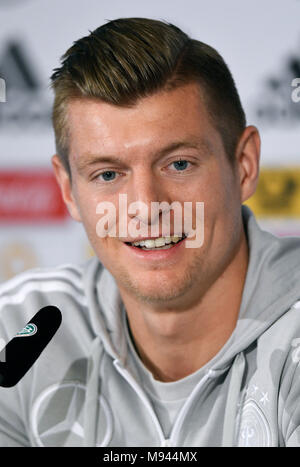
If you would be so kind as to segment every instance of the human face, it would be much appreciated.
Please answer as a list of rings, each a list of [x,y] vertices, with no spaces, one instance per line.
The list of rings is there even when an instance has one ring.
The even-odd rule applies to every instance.
[[[114,106],[97,100],[84,98],[71,101],[68,108],[69,158],[72,176],[72,184],[61,168],[58,176],[65,200],[73,217],[83,223],[91,244],[97,256],[114,277],[121,292],[141,301],[163,307],[181,305],[199,301],[205,292],[223,273],[235,256],[241,237],[241,189],[239,176],[228,160],[223,147],[221,136],[211,123],[197,84],[189,84],[170,91],[162,91],[138,101],[135,106],[128,108]],[[150,207],[151,202],[179,202],[183,208],[185,202],[192,202],[194,209],[197,202],[204,202],[204,244],[197,248],[185,248],[185,240],[170,249],[157,252],[146,252],[126,244],[131,238],[107,236],[101,239],[96,232],[96,226],[100,216],[96,214],[97,203],[108,202],[115,204],[117,217],[116,221],[117,233],[120,214],[118,210],[120,194],[126,195],[128,204],[139,200]],[[146,216],[140,215],[139,221],[150,226],[151,220]],[[133,217],[126,215],[127,223]]]

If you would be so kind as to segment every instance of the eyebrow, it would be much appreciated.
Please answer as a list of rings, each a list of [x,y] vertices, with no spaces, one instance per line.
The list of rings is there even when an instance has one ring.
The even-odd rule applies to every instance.
[[[199,149],[207,153],[212,153],[213,149],[211,144],[205,137],[200,140],[194,140],[180,141],[174,142],[159,150],[155,151],[156,159],[160,159],[169,153],[182,148],[187,148]],[[98,155],[87,153],[82,158],[82,160],[78,160],[77,165],[77,169],[79,173],[83,172],[90,167],[91,167],[100,163],[110,163],[124,165],[125,161],[116,156],[110,155]]]

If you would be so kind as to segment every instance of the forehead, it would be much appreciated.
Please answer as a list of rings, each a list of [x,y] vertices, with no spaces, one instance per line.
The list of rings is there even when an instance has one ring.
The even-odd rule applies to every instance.
[[[86,153],[99,154],[103,153],[118,154],[122,153],[125,158],[127,153],[136,155],[140,152],[159,150],[162,146],[171,145],[176,140],[204,140],[216,143],[220,138],[210,121],[198,84],[189,84],[170,91],[161,91],[151,96],[141,99],[133,107],[120,107],[94,99],[83,98],[70,101],[68,108],[68,122],[70,157],[75,159]]]

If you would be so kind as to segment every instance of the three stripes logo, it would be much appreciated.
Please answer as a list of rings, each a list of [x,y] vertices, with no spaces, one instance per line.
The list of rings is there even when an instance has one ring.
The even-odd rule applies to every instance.
[[[0,102],[6,102],[6,105],[0,106],[1,131],[11,127],[16,127],[20,130],[30,128],[35,130],[37,126],[40,128],[51,128],[51,95],[50,95],[47,82],[41,78],[41,74],[37,64],[33,58],[33,53],[28,48],[26,44],[20,41],[11,40],[2,48],[2,52],[0,58]]]
[[[299,125],[300,119],[300,106],[294,104],[300,102],[300,56],[297,49],[295,52],[282,59],[282,68],[273,72],[266,76],[256,97],[250,105],[255,117],[261,126],[267,127],[275,125],[290,128],[294,125]]]

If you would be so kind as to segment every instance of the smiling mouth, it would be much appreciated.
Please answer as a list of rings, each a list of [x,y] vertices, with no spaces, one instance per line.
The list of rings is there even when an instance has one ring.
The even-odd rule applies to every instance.
[[[145,251],[162,250],[169,249],[173,247],[181,242],[187,237],[184,233],[182,236],[158,237],[160,238],[153,239],[149,239],[138,241],[132,242],[125,242],[127,245],[132,247],[139,248]]]

